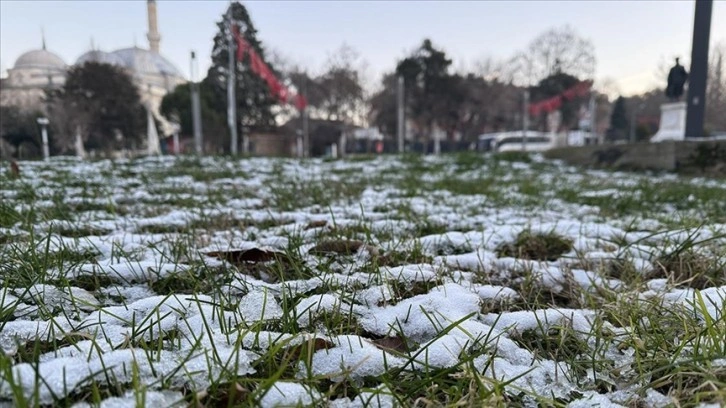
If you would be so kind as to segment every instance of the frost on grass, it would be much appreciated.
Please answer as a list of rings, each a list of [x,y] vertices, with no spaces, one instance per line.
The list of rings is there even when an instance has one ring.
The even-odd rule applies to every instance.
[[[260,406],[269,407],[302,406],[308,406],[321,398],[319,392],[303,385],[293,382],[277,381],[267,391],[265,395],[259,401]]]
[[[311,367],[306,367],[304,363],[300,363],[299,370],[299,376],[304,378],[306,375],[325,376],[336,383],[348,378],[358,382],[366,377],[374,377],[382,375],[389,368],[399,367],[404,364],[405,360],[399,357],[394,356],[378,348],[366,339],[358,336],[339,336],[332,340],[333,346],[316,352],[312,357]]]
[[[268,407],[322,404],[334,407],[405,406],[424,401],[478,405],[600,407],[717,404],[726,399],[726,376],[723,364],[726,234],[723,181],[581,170],[535,158],[458,155],[437,157],[389,157],[344,161],[165,157],[85,163],[64,158],[24,163],[20,180],[0,172],[0,406],[29,404],[119,407],[136,405],[181,406],[227,401],[229,384],[241,390],[235,403]],[[274,253],[276,257],[251,259],[213,254],[238,254],[246,251]]]
[[[122,397],[111,397],[103,400],[98,406],[101,408],[135,408],[140,405],[156,407],[180,408],[186,406],[184,402],[184,397],[181,392],[165,390],[166,391],[144,391],[137,393],[130,391],[126,392]],[[85,402],[75,404],[71,407],[76,408],[91,408],[94,406]]]
[[[49,404],[60,396],[65,396],[82,386],[92,381],[107,385],[111,381],[120,384],[131,383],[135,375],[145,385],[153,385],[170,376],[178,386],[191,383],[197,386],[206,383],[207,372],[199,371],[207,366],[203,359],[198,357],[184,362],[183,357],[175,353],[161,352],[154,356],[148,351],[140,349],[127,349],[107,352],[95,358],[75,357],[58,358],[35,365],[25,363],[14,366],[10,378],[0,383],[0,394],[5,395],[11,392],[10,387],[12,383],[24,389],[34,389],[37,379],[42,381],[36,392],[38,400],[41,404]],[[243,369],[238,372],[245,375],[248,371]],[[180,364],[182,371],[177,375]]]

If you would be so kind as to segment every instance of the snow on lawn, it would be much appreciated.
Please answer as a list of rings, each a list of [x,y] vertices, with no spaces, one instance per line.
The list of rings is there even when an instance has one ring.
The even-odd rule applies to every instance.
[[[443,404],[480,395],[477,404],[600,406],[663,406],[688,399],[688,391],[664,380],[663,361],[698,361],[704,371],[714,367],[714,381],[724,381],[722,337],[725,307],[726,183],[713,180],[579,170],[535,156],[531,162],[464,156],[324,161],[271,159],[161,158],[88,162],[59,157],[47,162],[22,162],[19,180],[0,173],[0,350],[0,407],[28,403],[114,406],[182,406],[195,401],[212,404],[227,400],[269,407],[326,403],[331,407],[406,406],[421,398],[436,398]],[[649,353],[662,317],[679,335],[664,354]],[[673,318],[707,329],[695,334],[673,324]],[[453,392],[445,389],[457,380],[466,385]]]

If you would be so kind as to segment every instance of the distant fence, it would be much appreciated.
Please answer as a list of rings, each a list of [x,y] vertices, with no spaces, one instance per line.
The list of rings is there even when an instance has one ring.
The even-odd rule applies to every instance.
[[[358,140],[348,141],[346,145],[346,154],[372,153],[376,153],[376,141]],[[440,141],[441,153],[456,152],[470,150],[474,147],[474,143],[461,141],[457,142],[453,141]],[[434,142],[409,142],[407,141],[405,145],[406,152],[433,154],[434,150]],[[387,139],[382,141],[383,144],[382,153],[393,154],[398,153],[398,144],[396,140]]]

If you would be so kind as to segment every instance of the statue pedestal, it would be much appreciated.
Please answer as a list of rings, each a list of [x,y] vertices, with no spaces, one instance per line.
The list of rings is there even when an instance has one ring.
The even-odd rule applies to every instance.
[[[668,140],[684,140],[685,136],[686,118],[686,102],[676,102],[661,105],[661,116],[659,130],[650,140],[652,142],[660,142]]]

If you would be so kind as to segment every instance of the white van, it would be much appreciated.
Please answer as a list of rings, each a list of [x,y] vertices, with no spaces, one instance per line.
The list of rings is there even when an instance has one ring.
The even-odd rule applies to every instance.
[[[494,144],[494,150],[497,152],[518,151],[537,152],[545,151],[553,148],[557,145],[554,135],[542,132],[534,131],[526,131],[526,141],[523,146],[523,131],[501,132],[496,138]]]

